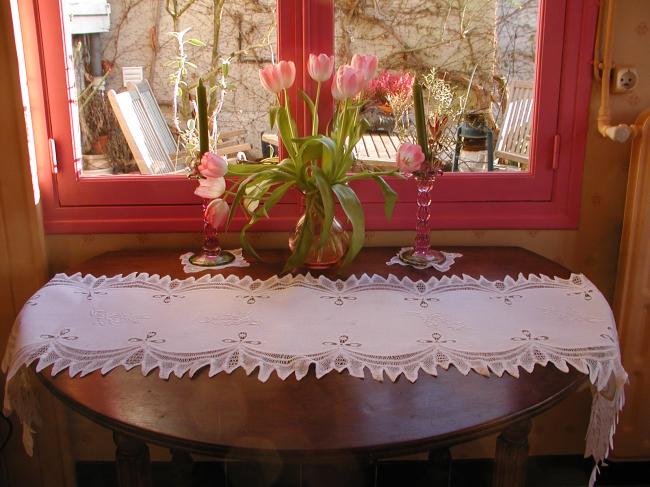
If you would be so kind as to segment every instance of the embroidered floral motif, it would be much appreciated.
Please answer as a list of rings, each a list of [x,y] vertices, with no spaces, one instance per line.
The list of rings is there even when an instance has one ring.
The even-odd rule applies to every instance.
[[[491,299],[495,299],[499,300],[503,299],[504,304],[509,305],[509,306],[513,304],[514,300],[523,298],[523,296],[518,294],[508,294],[510,295],[500,296],[494,296],[489,298]],[[501,284],[503,287],[503,283],[498,283],[496,284]]]
[[[604,319],[594,316],[579,312],[572,308],[544,307],[538,307],[537,309],[541,310],[545,314],[554,318],[562,322],[572,321],[577,322],[586,322],[592,324],[606,323]]]
[[[422,308],[427,308],[429,307],[429,303],[433,302],[437,302],[441,301],[437,298],[433,297],[404,297],[404,301],[410,301],[419,302],[419,306]]]
[[[171,303],[173,299],[183,299],[186,297],[182,295],[172,294],[157,294],[152,296],[155,299],[162,299],[163,303],[167,304]]]
[[[201,323],[216,326],[222,326],[226,327],[235,326],[239,327],[244,326],[253,326],[257,327],[261,326],[261,322],[253,317],[249,312],[245,313],[237,314],[228,313],[220,315],[208,316],[201,320]]]
[[[268,299],[271,297],[268,295],[257,295],[249,294],[247,295],[238,295],[235,297],[242,299],[246,299],[246,304],[252,305],[255,304],[257,299]]]
[[[420,343],[456,343],[456,339],[441,339],[444,337],[439,333],[434,333],[430,336],[432,336],[432,340],[430,339],[418,339],[417,341]]]
[[[58,335],[44,334],[40,334],[40,338],[44,339],[53,340],[62,340],[73,341],[78,339],[78,337],[69,335],[71,329],[65,328],[61,330]]]
[[[86,291],[74,291],[75,294],[80,294],[85,295],[87,300],[92,301],[95,295],[107,295],[108,293],[104,291],[100,291],[95,289],[90,289]]]
[[[344,305],[344,301],[356,301],[358,297],[350,296],[340,296],[342,295],[335,296],[328,295],[324,296],[320,296],[321,299],[327,299],[334,300],[333,303],[337,306],[342,306]]]
[[[139,315],[127,312],[109,313],[105,309],[97,308],[92,308],[90,314],[94,324],[98,326],[111,326],[127,324],[141,324],[144,320],[148,320],[151,317],[143,315]]]
[[[582,291],[567,293],[567,296],[583,296],[583,298],[587,301],[591,301],[592,299],[592,295],[594,291],[594,289],[587,289],[583,291]]]
[[[144,339],[135,337],[129,338],[128,342],[142,342],[145,344],[153,343],[157,344],[161,344],[166,342],[166,340],[165,339],[155,338],[157,336],[157,332],[151,331],[150,332],[149,331]]]
[[[338,343],[333,341],[324,341],[322,345],[346,347],[356,348],[361,347],[361,344],[357,342],[349,342],[349,336],[345,335],[341,335],[338,339]]]
[[[525,328],[522,332],[523,337],[511,337],[512,342],[513,341],[546,341],[549,339],[548,336],[533,336],[531,331],[529,330],[525,330]]]
[[[406,314],[419,319],[424,326],[435,328],[444,328],[452,330],[459,330],[466,327],[464,323],[450,317],[449,315],[439,312],[410,311]]]
[[[245,340],[248,336],[247,332],[243,331],[242,331],[238,333],[238,339],[240,340],[234,340],[229,338],[223,339],[222,338],[222,342],[227,343],[243,343],[253,345],[259,345],[263,342],[256,340]]]

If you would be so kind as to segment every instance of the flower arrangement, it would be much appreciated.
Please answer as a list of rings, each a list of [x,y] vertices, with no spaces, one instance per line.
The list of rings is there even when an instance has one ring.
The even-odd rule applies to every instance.
[[[422,78],[427,92],[427,104],[425,101],[423,84],[418,79],[414,79],[412,93],[412,104],[415,122],[415,139],[417,143],[406,142],[401,145],[397,154],[397,164],[399,171],[407,176],[412,175],[417,177],[440,172],[442,164],[440,156],[444,149],[446,130],[450,123],[455,121],[464,110],[465,98],[456,96],[455,91],[450,83],[436,76],[436,72],[433,70]]]
[[[381,105],[391,107],[391,98],[410,98],[412,95],[412,89],[414,80],[414,76],[407,72],[384,70],[382,73],[370,82],[365,94],[369,101]]]
[[[436,78],[434,70],[431,77],[425,78],[429,111],[425,109],[423,86],[417,78],[413,84],[413,108],[415,121],[416,143],[404,142],[398,149],[396,160],[399,171],[407,177],[413,177],[416,182],[417,191],[416,234],[414,247],[402,249],[399,254],[399,258],[406,263],[420,269],[441,264],[446,258],[442,252],[432,249],[430,243],[429,228],[432,200],[430,195],[436,178],[442,175],[442,162],[441,154],[443,150],[445,132],[450,120],[455,119],[459,113],[458,109],[464,102],[459,103],[451,86],[444,79]]]
[[[354,162],[353,149],[366,130],[366,123],[358,116],[363,104],[362,94],[374,77],[377,67],[377,57],[370,55],[354,55],[350,64],[339,66],[335,73],[334,58],[325,54],[310,54],[307,72],[317,84],[315,99],[301,91],[301,96],[311,115],[311,135],[300,136],[293,116],[287,91],[295,82],[296,70],[293,62],[285,60],[261,69],[259,73],[262,86],[277,97],[277,104],[270,111],[270,126],[277,126],[287,156],[276,164],[268,160],[260,164],[238,164],[229,166],[229,174],[241,176],[229,215],[229,222],[238,206],[250,217],[240,234],[242,246],[253,255],[257,255],[246,239],[246,231],[262,218],[268,217],[270,211],[290,189],[296,189],[304,195],[305,214],[293,240],[291,255],[286,264],[285,271],[309,263],[309,254],[327,246],[331,230],[336,227],[335,200],[339,202],[352,227],[348,249],[341,261],[342,265],[349,264],[361,249],[364,243],[365,223],[362,205],[349,182],[360,179],[372,179],[377,182],[385,198],[385,212],[387,217],[391,216],[397,195],[382,177],[395,171],[366,171],[350,174]],[[330,91],[337,104],[333,118],[324,131],[319,134],[319,108],[322,85],[333,77]]]
[[[191,171],[188,177],[198,180],[198,185],[194,193],[203,199],[203,235],[204,239],[201,251],[193,254],[189,259],[192,264],[207,267],[224,265],[236,259],[231,252],[224,251],[220,248],[217,232],[218,227],[225,221],[229,212],[229,207],[223,196],[226,192],[226,182],[224,177],[228,170],[228,163],[224,158],[210,151],[210,138],[208,134],[208,113],[207,92],[202,80],[200,78],[196,90],[198,133],[198,154],[192,160]]]

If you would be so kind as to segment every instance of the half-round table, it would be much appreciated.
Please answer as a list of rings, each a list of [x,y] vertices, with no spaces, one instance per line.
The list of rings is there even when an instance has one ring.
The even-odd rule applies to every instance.
[[[422,372],[414,384],[401,377],[395,382],[356,378],[332,372],[317,380],[312,372],[298,382],[293,376],[284,381],[273,375],[265,384],[239,369],[230,375],[222,373],[210,378],[205,370],[190,378],[162,380],[154,373],[144,377],[139,369],[116,369],[103,377],[98,371],[81,378],[61,374],[53,378],[46,370],[38,375],[47,388],[68,406],[114,433],[120,487],[151,486],[146,442],[170,448],[176,458],[187,459],[189,451],[223,458],[259,461],[279,459],[296,463],[356,461],[369,462],[377,459],[424,451],[437,452],[454,445],[499,431],[493,480],[495,486],[524,485],[528,446],[527,439],[531,419],[571,394],[586,378],[575,370],[565,374],[551,366],[536,368],[531,375],[523,371],[520,377],[485,377],[472,372],[466,377],[453,368],[441,370],[436,378]],[[520,248],[468,247],[449,249],[464,254],[446,274],[465,274],[495,279],[531,273],[567,278],[571,273],[558,264]],[[68,269],[68,273],[82,272],[100,276],[141,272],[187,278],[180,265],[178,250],[135,252],[111,252]],[[425,279],[444,274],[384,264],[396,251],[389,248],[366,248],[344,273],[328,272],[329,277],[368,273]],[[250,268],[228,268],[220,272],[264,278],[280,272],[285,253],[271,251],[264,253],[265,263],[254,263]]]

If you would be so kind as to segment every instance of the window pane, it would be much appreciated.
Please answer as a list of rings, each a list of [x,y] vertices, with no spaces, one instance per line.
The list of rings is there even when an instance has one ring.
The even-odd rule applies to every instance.
[[[443,0],[432,2],[409,0],[364,0],[360,2],[336,0],[336,42],[337,64],[347,63],[354,53],[372,53],[379,57],[379,75],[366,94],[368,98],[364,112],[371,129],[357,149],[358,159],[366,163],[392,164],[399,142],[413,137],[414,133],[410,86],[413,75],[423,76],[429,117],[438,111],[450,115],[438,151],[445,171],[474,172],[527,172],[530,167],[528,151],[531,130],[537,25],[537,0]]]
[[[275,0],[232,0],[64,0],[67,40],[69,44],[72,93],[76,94],[78,111],[78,150],[82,176],[122,174],[169,174],[184,171],[198,144],[193,93],[200,76],[212,87],[209,103],[214,122],[211,133],[217,150],[229,157],[262,158],[260,134],[267,128],[267,109],[274,100],[259,87],[257,71],[262,64],[270,61],[276,51]]]

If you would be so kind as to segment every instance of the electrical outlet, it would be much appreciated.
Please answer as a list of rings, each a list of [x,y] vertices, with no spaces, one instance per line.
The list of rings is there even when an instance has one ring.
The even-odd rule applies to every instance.
[[[626,66],[615,67],[614,72],[613,70],[611,93],[625,93],[634,89],[638,82],[638,73],[635,68]]]

